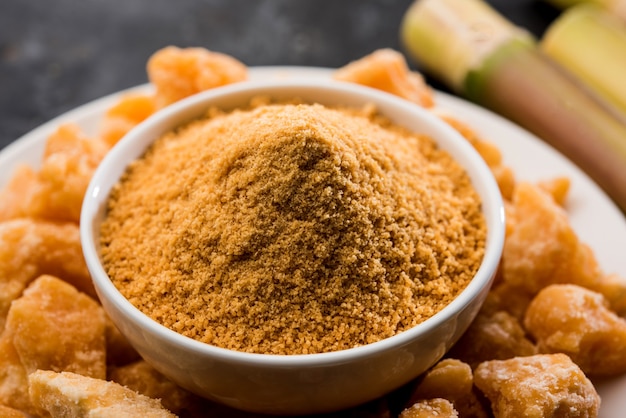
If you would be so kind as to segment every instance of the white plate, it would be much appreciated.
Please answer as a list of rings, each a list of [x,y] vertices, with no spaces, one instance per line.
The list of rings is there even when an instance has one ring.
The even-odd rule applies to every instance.
[[[484,138],[497,145],[503,154],[506,164],[513,169],[518,180],[536,181],[561,176],[568,176],[572,182],[572,187],[566,204],[571,222],[581,239],[592,247],[604,271],[608,273],[617,273],[626,279],[626,219],[617,207],[584,173],[560,154],[526,131],[514,124],[482,108],[452,96],[437,92],[436,97],[437,106],[469,124]],[[6,183],[17,165],[25,163],[37,167],[40,162],[46,138],[61,122],[76,122],[88,135],[97,133],[102,113],[119,100],[120,95],[128,92],[128,90],[99,99],[60,116],[32,131],[0,151],[0,188]],[[626,410],[626,376],[597,384],[602,400],[601,417],[618,417]],[[263,79],[328,77],[332,70],[319,68],[287,67],[257,67],[250,70],[250,79]],[[151,87],[143,85],[135,89],[145,90]]]

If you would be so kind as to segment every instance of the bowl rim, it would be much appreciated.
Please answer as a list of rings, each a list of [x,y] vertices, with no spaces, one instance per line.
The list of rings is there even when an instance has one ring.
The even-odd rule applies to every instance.
[[[107,154],[96,169],[88,186],[81,210],[80,223],[80,237],[83,254],[99,297],[116,306],[128,319],[152,335],[168,341],[179,348],[233,363],[262,365],[266,367],[301,367],[326,365],[345,362],[368,357],[408,344],[421,334],[427,334],[444,323],[457,312],[462,311],[486,287],[490,286],[501,257],[504,241],[504,206],[498,186],[489,168],[477,151],[453,128],[428,110],[397,96],[370,87],[337,80],[301,79],[284,79],[286,80],[245,81],[211,89],[185,98],[158,111],[129,131]],[[464,289],[447,305],[431,317],[411,328],[387,338],[368,344],[338,351],[307,354],[274,354],[252,353],[228,349],[198,341],[172,330],[152,319],[126,299],[113,283],[105,271],[99,257],[96,241],[95,222],[110,191],[102,188],[101,184],[116,161],[128,154],[128,149],[158,123],[171,119],[191,108],[208,108],[213,102],[235,95],[251,98],[269,90],[286,90],[291,89],[323,91],[357,97],[378,106],[382,104],[410,112],[429,123],[465,154],[470,155],[473,163],[473,171],[484,185],[485,195],[481,204],[487,225],[487,237],[483,259],[476,274]],[[176,122],[168,130],[185,122]],[[121,166],[126,169],[128,162]]]

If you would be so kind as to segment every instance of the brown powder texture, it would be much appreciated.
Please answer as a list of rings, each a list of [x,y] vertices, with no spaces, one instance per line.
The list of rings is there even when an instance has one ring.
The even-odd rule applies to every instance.
[[[425,136],[411,134],[372,114],[372,108],[361,111],[334,109],[309,104],[271,104],[226,113],[214,112],[211,117],[190,123],[158,139],[142,158],[132,164],[110,196],[107,215],[101,226],[101,253],[106,271],[123,294],[142,311],[165,326],[191,338],[228,349],[265,354],[300,354],[336,351],[375,342],[413,327],[439,311],[464,289],[477,270],[484,254],[486,231],[480,201],[464,170]]]

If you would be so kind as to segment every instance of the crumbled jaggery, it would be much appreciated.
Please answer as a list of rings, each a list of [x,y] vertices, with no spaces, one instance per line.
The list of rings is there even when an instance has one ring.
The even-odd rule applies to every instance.
[[[162,324],[186,336],[218,346],[247,352],[288,354],[336,351],[370,343],[396,334],[426,320],[449,303],[467,285],[479,267],[484,251],[486,229],[479,199],[464,170],[428,137],[409,133],[370,114],[303,104],[274,104],[226,113],[212,112],[212,117],[192,123],[160,138],[141,159],[132,164],[110,196],[107,215],[101,226],[102,260],[115,285],[138,308]]]

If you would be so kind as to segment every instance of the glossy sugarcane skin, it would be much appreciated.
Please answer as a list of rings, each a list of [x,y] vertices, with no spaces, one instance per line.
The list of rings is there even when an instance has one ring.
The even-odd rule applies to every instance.
[[[469,99],[500,114],[532,132],[568,157],[596,181],[626,214],[626,123],[617,117],[599,101],[589,94],[570,77],[561,71],[532,45],[513,40],[496,50],[480,67],[470,71],[465,79],[464,92]]]

